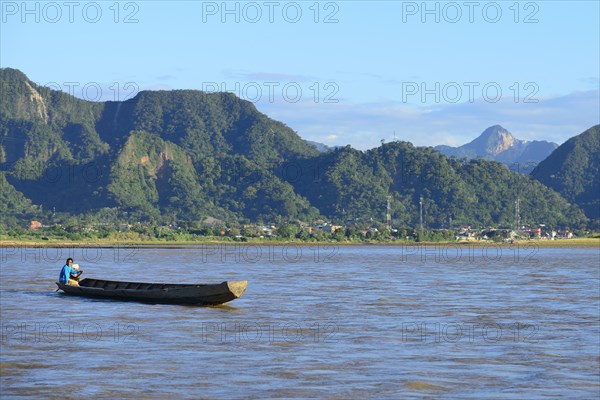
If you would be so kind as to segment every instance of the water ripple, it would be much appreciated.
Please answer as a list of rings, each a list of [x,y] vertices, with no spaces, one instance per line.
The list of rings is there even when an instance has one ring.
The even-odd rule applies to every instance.
[[[473,398],[521,399],[550,397],[597,398],[600,392],[600,269],[597,249],[540,249],[535,255],[535,262],[507,251],[497,258],[481,252],[457,259],[439,258],[439,248],[419,250],[388,246],[332,247],[278,247],[250,248],[218,246],[127,250],[127,257],[115,262],[114,249],[109,260],[77,260],[90,277],[141,281],[212,282],[246,279],[251,283],[243,298],[218,307],[162,305],[77,298],[56,293],[54,284],[61,266],[41,259],[31,265],[33,279],[24,282],[20,257],[4,257],[0,271],[0,301],[2,313],[0,380],[3,397],[55,397],[57,382],[70,382],[61,386],[61,396],[112,398],[217,398]],[[259,253],[262,259],[247,259]]]

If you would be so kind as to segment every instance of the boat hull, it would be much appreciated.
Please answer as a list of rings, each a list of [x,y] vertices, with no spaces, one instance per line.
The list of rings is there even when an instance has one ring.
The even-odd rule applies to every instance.
[[[57,282],[57,287],[66,294],[71,295],[96,298],[102,298],[120,300],[129,300],[156,303],[179,304],[214,305],[226,303],[242,296],[247,287],[247,281],[225,282],[218,284],[169,284],[114,281],[87,278],[79,282],[79,286],[69,285]]]

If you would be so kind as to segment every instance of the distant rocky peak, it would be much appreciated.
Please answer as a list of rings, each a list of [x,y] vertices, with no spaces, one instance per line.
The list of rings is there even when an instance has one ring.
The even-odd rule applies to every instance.
[[[477,146],[479,150],[491,155],[496,155],[507,150],[519,142],[510,132],[499,125],[495,125],[488,128],[476,139],[471,143],[476,144],[475,142],[479,141],[480,146]]]
[[[529,169],[533,168],[536,164],[548,156],[558,145],[554,143],[545,141],[528,141],[517,139],[507,130],[499,125],[494,125],[484,130],[477,138],[466,144],[458,147],[442,146],[435,146],[437,150],[448,156],[464,157],[473,159],[481,157],[502,162],[512,167],[516,163],[522,165],[527,165]]]

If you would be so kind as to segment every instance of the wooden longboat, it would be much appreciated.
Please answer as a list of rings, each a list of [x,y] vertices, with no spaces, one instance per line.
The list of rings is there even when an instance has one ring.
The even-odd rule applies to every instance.
[[[114,281],[89,278],[81,280],[77,286],[56,282],[58,288],[66,294],[86,297],[105,298],[123,300],[132,300],[144,302],[178,304],[217,305],[231,301],[242,296],[247,287],[248,281],[223,282],[219,284],[179,284]]]

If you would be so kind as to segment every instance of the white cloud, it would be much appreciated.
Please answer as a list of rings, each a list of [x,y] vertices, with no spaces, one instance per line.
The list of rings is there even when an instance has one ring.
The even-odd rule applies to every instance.
[[[379,146],[382,138],[389,142],[394,138],[411,142],[419,146],[432,146],[442,144],[456,146],[469,142],[490,126],[499,124],[513,133],[517,138],[527,140],[548,140],[560,144],[590,127],[600,123],[600,91],[589,90],[551,98],[540,98],[537,103],[526,103],[503,99],[494,104],[478,99],[472,103],[450,104],[440,104],[433,106],[415,107],[404,103],[389,101],[360,104],[341,101],[333,104],[315,103],[311,101],[302,101],[295,103],[277,102],[257,104],[258,109],[290,126],[306,139],[337,145],[350,144],[357,149],[366,149]]]

